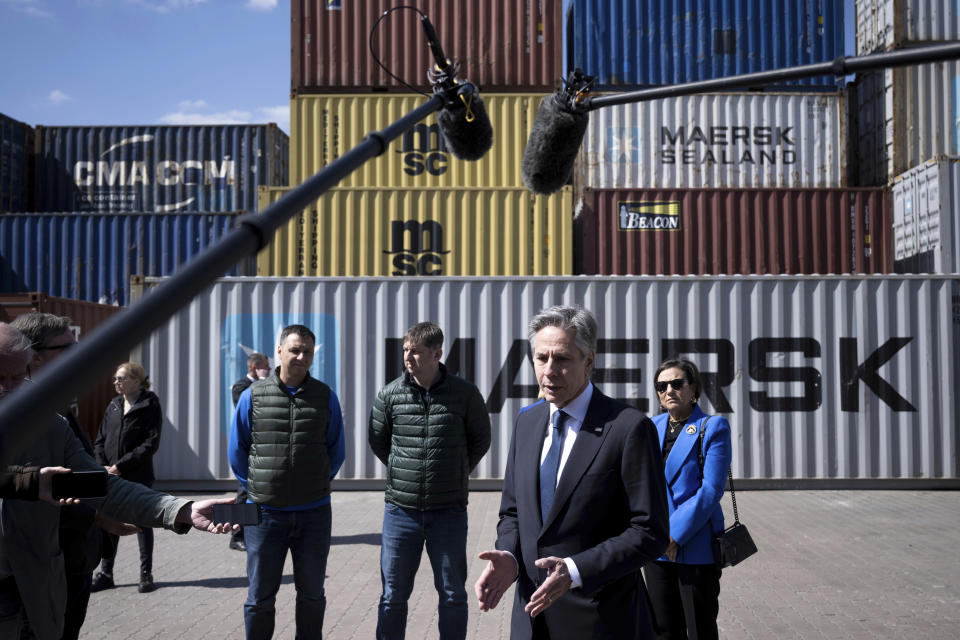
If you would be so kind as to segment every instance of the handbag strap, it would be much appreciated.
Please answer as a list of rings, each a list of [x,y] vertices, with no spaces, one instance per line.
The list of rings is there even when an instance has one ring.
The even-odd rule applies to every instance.
[[[701,487],[703,482],[704,454],[703,450],[704,444],[704,436],[706,425],[711,416],[704,419],[700,429],[698,447],[698,462],[700,474],[700,479]],[[732,472],[732,464],[728,469],[728,480],[733,510],[735,518],[735,524],[739,526],[739,519],[734,487]]]

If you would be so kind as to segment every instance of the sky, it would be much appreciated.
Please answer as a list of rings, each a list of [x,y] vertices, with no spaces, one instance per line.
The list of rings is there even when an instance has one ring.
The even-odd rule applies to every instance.
[[[0,113],[34,126],[91,125],[154,125],[276,123],[289,134],[290,52],[290,0],[0,0]]]
[[[290,47],[290,0],[0,0],[0,112],[34,126],[276,123],[289,134]],[[853,0],[845,0],[847,55],[853,55]]]

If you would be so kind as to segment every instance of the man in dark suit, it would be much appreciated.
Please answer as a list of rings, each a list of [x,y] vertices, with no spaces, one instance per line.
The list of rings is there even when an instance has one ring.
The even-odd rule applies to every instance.
[[[519,412],[505,470],[495,551],[483,551],[478,557],[489,562],[474,588],[482,611],[492,610],[512,583],[517,580],[511,627],[511,639],[627,639],[652,637],[640,568],[660,555],[669,543],[665,487],[656,429],[640,411],[605,396],[589,382],[596,351],[597,324],[591,313],[579,307],[556,306],[540,312],[528,325],[534,365],[543,399]]]

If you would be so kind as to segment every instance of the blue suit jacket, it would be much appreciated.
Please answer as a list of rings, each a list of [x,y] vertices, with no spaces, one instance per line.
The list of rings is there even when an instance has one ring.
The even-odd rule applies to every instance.
[[[697,405],[681,431],[665,461],[665,473],[671,537],[679,546],[676,562],[688,564],[712,564],[714,560],[712,545],[713,534],[723,531],[724,520],[720,501],[724,490],[732,455],[729,423],[725,417],[708,416]],[[662,449],[669,415],[664,413],[653,417]],[[706,426],[703,443],[704,455],[703,481],[701,485],[697,450],[700,432]],[[659,561],[669,561],[666,556],[660,556]]]

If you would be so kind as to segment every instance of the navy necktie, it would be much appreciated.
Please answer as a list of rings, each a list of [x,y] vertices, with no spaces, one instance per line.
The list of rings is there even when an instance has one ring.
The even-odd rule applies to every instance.
[[[542,520],[545,520],[553,501],[556,487],[563,445],[563,438],[564,434],[563,425],[566,414],[562,410],[558,410],[553,414],[552,427],[552,437],[550,446],[546,456],[540,468],[540,501]]]

